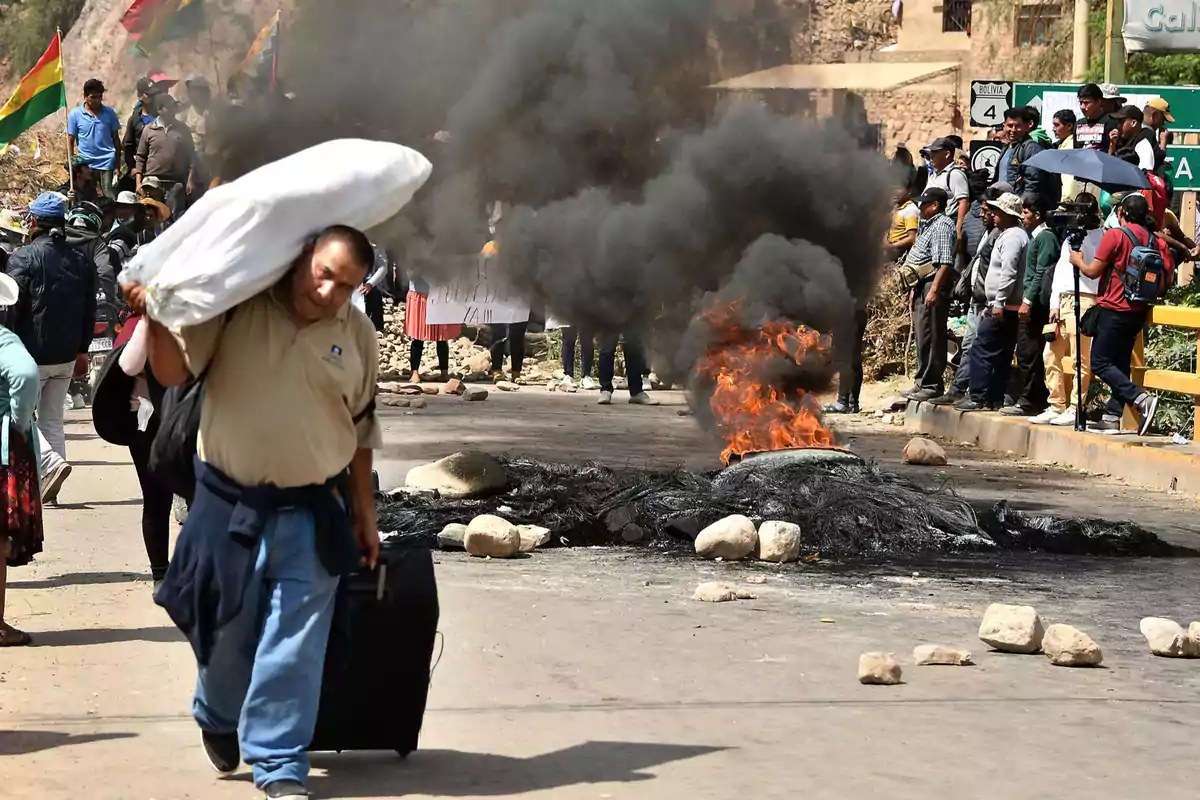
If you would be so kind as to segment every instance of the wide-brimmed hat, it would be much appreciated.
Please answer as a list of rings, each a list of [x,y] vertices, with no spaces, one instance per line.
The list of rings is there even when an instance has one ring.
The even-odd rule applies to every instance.
[[[0,272],[0,307],[8,307],[16,304],[19,296],[19,287],[17,283],[13,278],[6,274]]]
[[[1023,211],[1023,204],[1021,198],[1014,193],[1009,192],[1002,195],[995,200],[987,201],[986,205],[1000,212],[1017,219],[1021,218]]]
[[[19,234],[23,236],[28,234],[28,230],[24,224],[20,215],[16,212],[6,209],[0,211],[0,229]]]
[[[140,199],[133,191],[124,191],[119,192],[113,204],[119,207],[135,207],[140,205]]]

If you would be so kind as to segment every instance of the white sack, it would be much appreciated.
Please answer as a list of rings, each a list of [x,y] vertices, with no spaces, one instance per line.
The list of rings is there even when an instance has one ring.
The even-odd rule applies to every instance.
[[[218,316],[276,283],[283,277],[309,237],[329,225],[342,224],[365,230],[382,223],[400,211],[427,180],[433,167],[422,154],[398,144],[351,139],[326,142],[260,168],[231,183],[213,188],[158,238],[140,250],[120,276],[121,283],[135,282],[148,288],[148,315],[170,328],[197,324]]]

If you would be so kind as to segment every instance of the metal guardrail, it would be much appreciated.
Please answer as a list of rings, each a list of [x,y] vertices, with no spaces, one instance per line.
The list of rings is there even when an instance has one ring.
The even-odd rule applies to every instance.
[[[1146,367],[1143,335],[1138,338],[1133,352],[1131,376],[1134,383],[1148,390],[1170,392],[1194,396],[1194,409],[1195,435],[1200,435],[1200,341],[1197,346],[1197,371],[1192,372],[1152,369]],[[1151,310],[1146,325],[1156,325],[1200,331],[1200,308],[1173,306],[1153,306]],[[1131,412],[1126,411],[1126,423],[1133,421]]]

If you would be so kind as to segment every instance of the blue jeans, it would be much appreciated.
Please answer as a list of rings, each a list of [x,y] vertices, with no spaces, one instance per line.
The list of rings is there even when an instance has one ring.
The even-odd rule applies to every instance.
[[[316,724],[326,650],[339,578],[329,575],[317,558],[313,517],[307,510],[281,510],[270,518],[260,543],[254,575],[247,587],[241,614],[218,631],[210,663],[200,667],[193,706],[194,717],[201,730],[212,733],[238,733],[242,757],[253,769],[254,783],[260,787],[283,780],[305,782],[309,771],[307,752]]]
[[[960,362],[950,387],[950,393],[965,396],[969,392],[970,358],[969,354],[978,332],[979,322],[985,307],[972,301],[967,316],[968,326],[965,334],[962,339],[959,358]]]

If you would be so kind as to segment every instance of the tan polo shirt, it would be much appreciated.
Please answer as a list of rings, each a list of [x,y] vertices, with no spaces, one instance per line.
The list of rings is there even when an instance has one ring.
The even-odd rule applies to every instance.
[[[200,458],[245,486],[272,484],[284,488],[322,483],[347,467],[358,448],[379,448],[383,442],[375,413],[355,424],[353,419],[366,409],[376,393],[378,350],[376,333],[368,317],[348,305],[334,318],[299,328],[270,289],[237,307],[233,313],[202,324],[183,328],[177,335],[192,375],[200,375],[208,367],[198,446]]]

